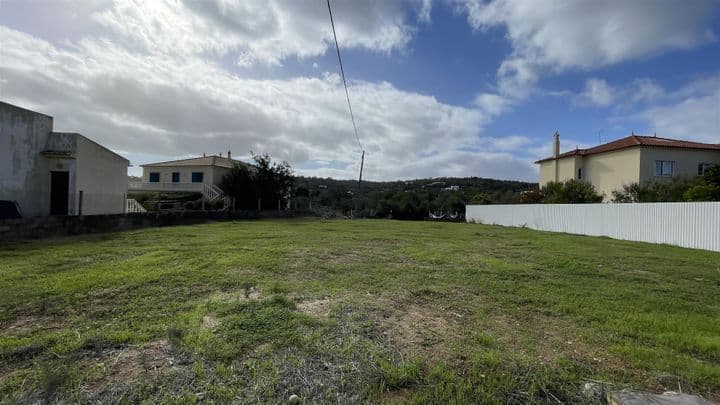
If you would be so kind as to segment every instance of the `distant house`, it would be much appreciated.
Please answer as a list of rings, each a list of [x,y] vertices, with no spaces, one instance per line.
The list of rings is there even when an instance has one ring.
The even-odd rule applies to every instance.
[[[627,137],[587,149],[577,149],[559,154],[559,134],[555,132],[553,142],[553,156],[534,162],[540,165],[540,187],[548,183],[576,179],[586,181],[594,185],[597,191],[603,195],[606,201],[612,199],[612,192],[632,183],[644,183],[656,181],[664,181],[672,178],[689,177],[702,175],[707,167],[713,164],[720,164],[720,144],[711,144],[649,136],[631,135]]]
[[[128,160],[80,134],[53,131],[53,117],[0,101],[0,200],[16,201],[24,217],[34,217],[52,215],[83,215],[124,213],[126,205]]]
[[[141,165],[143,172],[141,182],[129,182],[129,191],[176,192],[196,192],[201,193],[209,200],[223,197],[223,193],[218,187],[224,175],[228,173],[234,165],[242,165],[251,166],[244,162],[232,159],[230,150],[227,157],[213,155]]]

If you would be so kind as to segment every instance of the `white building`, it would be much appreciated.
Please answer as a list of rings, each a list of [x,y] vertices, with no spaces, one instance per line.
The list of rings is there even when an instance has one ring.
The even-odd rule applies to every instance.
[[[53,132],[53,117],[5,103],[0,102],[0,200],[16,201],[24,217],[34,217],[52,215],[83,215],[124,213],[126,205],[128,160],[80,134],[75,133]]]
[[[234,165],[242,165],[252,167],[244,162],[232,159],[230,151],[228,151],[228,157],[214,155],[140,165],[143,169],[142,182],[129,182],[129,191],[134,192],[150,191],[155,192],[195,192],[202,193],[206,200],[214,200],[220,198],[225,198],[222,191],[218,187],[224,175],[228,173]]]

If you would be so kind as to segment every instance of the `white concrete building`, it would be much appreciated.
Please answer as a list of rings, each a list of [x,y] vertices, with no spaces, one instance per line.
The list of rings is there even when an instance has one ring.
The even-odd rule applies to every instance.
[[[227,157],[214,155],[170,161],[146,164],[142,165],[143,171],[142,182],[129,182],[129,191],[134,192],[148,191],[153,192],[195,192],[202,193],[206,200],[214,200],[220,198],[225,198],[222,190],[218,187],[224,175],[228,173],[234,165],[252,166],[244,162],[232,159],[230,150]]]
[[[124,213],[126,205],[128,160],[78,133],[53,132],[53,117],[5,103],[0,101],[0,200],[16,201],[24,217],[34,217],[52,215],[84,215]]]

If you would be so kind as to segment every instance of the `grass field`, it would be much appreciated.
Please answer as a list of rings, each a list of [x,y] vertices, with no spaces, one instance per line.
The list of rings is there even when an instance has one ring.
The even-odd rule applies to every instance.
[[[720,400],[720,254],[673,247],[481,225],[370,220],[329,221],[297,219],[215,223],[19,243],[0,249],[0,402],[70,401],[179,402],[284,402],[294,393],[304,402],[354,402],[588,402],[581,389],[588,380],[614,389],[681,390]]]

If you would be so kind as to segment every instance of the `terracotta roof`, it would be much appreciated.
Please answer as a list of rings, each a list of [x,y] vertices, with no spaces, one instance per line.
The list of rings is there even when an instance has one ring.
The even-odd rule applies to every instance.
[[[215,166],[228,168],[232,168],[236,164],[250,166],[245,162],[215,155],[193,158],[146,164],[140,166],[143,167],[163,167],[186,166]]]
[[[712,150],[716,150],[720,151],[720,144],[712,144],[681,140],[650,136],[631,135],[624,138],[590,148],[584,149],[578,149],[566,152],[559,155],[557,159],[572,156],[586,156],[624,149],[640,146],[653,147],[661,147],[691,149]],[[535,163],[539,163],[554,160],[553,156],[536,161]]]

